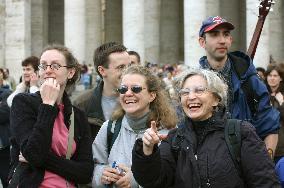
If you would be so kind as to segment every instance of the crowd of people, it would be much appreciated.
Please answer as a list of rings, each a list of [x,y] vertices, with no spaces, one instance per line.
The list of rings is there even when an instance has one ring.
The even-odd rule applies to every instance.
[[[0,68],[0,174],[3,187],[15,188],[92,187],[143,188],[224,187],[232,188],[243,187],[280,187],[284,185],[280,175],[284,165],[284,130],[282,126],[284,115],[284,64],[278,63],[269,64],[267,68],[255,68],[252,59],[241,51],[229,52],[233,40],[231,32],[236,27],[222,17],[207,17],[202,23],[199,32],[199,43],[207,55],[199,59],[200,68],[191,68],[185,65],[161,65],[155,62],[142,63],[138,52],[130,51],[122,44],[115,42],[104,43],[94,51],[94,65],[80,65],[76,58],[68,48],[61,45],[50,45],[43,49],[39,57],[31,56],[22,61],[22,76],[19,84],[10,76],[8,69]],[[74,100],[69,99],[77,83],[85,89]]]

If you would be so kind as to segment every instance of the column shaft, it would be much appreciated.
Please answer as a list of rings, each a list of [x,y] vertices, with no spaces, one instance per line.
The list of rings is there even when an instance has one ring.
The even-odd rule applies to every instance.
[[[65,45],[72,50],[75,55],[79,61],[79,63],[83,63],[85,60],[85,38],[86,34],[85,29],[86,26],[85,21],[85,1],[83,0],[66,0],[64,1],[65,5],[64,9],[65,11],[65,17],[64,15],[65,26],[64,30],[65,34]]]
[[[31,55],[31,0],[18,0],[16,1],[6,0],[6,4],[5,33],[5,57],[6,67],[9,68],[11,75],[18,81],[22,73],[21,68],[21,61],[27,57]]]
[[[161,0],[154,0],[156,1],[150,0],[145,0],[145,26],[144,31],[145,29],[145,36],[144,34],[145,40],[145,60],[149,62],[154,62],[158,63],[159,62],[160,48],[160,12]]]
[[[184,52],[184,60],[186,65],[195,67],[199,65],[199,60],[201,56],[205,54],[204,49],[200,47],[200,46],[198,42],[199,35],[199,30],[201,26],[202,22],[206,17],[206,0],[200,0],[198,3],[194,0],[184,0]]]
[[[144,54],[145,50],[144,41],[144,0],[134,0],[136,1],[130,0],[123,0],[123,42],[126,47],[130,50],[132,50],[136,51],[140,54],[142,64],[144,61]]]

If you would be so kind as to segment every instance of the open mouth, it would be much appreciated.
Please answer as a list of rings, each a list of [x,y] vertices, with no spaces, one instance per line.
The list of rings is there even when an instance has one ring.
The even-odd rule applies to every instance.
[[[198,103],[193,103],[189,104],[189,109],[192,110],[197,110],[201,108],[202,104]]]
[[[125,104],[134,104],[138,102],[135,100],[125,100]]]

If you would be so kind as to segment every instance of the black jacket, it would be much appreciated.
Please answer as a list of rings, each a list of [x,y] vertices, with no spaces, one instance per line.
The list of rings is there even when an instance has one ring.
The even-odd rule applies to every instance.
[[[231,157],[229,151],[225,142],[224,127],[226,119],[222,114],[216,113],[205,125],[195,124],[188,119],[183,127],[170,131],[167,141],[163,141],[159,147],[156,146],[153,152],[150,156],[145,156],[143,153],[142,141],[138,139],[133,149],[133,158],[132,171],[135,178],[139,184],[145,188],[165,188],[169,187],[182,188],[196,188],[200,187],[223,188],[235,188],[250,187],[265,188],[280,187],[275,173],[273,164],[267,153],[264,143],[256,134],[253,127],[248,122],[242,122],[241,131],[242,144],[241,151],[241,158],[242,178],[240,177]],[[175,155],[174,148],[172,144],[178,132],[183,134],[184,138],[181,144],[181,150]],[[174,159],[177,155],[177,160]]]
[[[10,146],[9,137],[10,137],[10,133],[9,129],[10,121],[9,116],[10,118],[10,109],[6,101],[7,97],[11,94],[11,91],[8,89],[0,88],[0,150]]]
[[[11,132],[13,141],[13,147],[19,148],[25,158],[28,162],[28,167],[20,176],[20,181],[19,188],[29,188],[38,187],[43,180],[45,169],[61,176],[72,182],[77,184],[90,182],[91,180],[93,168],[90,133],[87,120],[83,112],[74,107],[74,139],[76,143],[76,150],[70,161],[51,152],[52,131],[55,119],[58,113],[57,107],[49,105],[43,104],[39,92],[33,94],[22,93],[15,96],[11,109]],[[69,128],[72,108],[71,102],[65,92],[63,97],[64,111],[64,120],[67,127]],[[15,153],[11,156],[14,162],[18,162],[18,151],[12,150]]]
[[[87,91],[81,95],[74,101],[74,105],[84,112],[87,116],[91,131],[91,135],[92,141],[94,140],[100,128],[105,120],[103,112],[101,103],[103,87],[104,83],[102,79],[98,84],[96,88]]]

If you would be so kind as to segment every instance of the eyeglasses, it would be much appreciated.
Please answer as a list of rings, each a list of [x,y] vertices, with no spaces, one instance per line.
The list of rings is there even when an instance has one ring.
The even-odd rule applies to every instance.
[[[191,93],[193,93],[198,96],[202,95],[202,94],[208,90],[208,88],[201,86],[198,87],[188,88],[181,89],[179,92],[180,96],[184,96],[183,97],[187,96]]]
[[[38,70],[47,70],[47,67],[49,67],[53,70],[58,70],[62,67],[67,67],[68,69],[68,66],[63,66],[59,64],[55,63],[49,65],[45,64],[39,64],[38,68],[40,69]]]
[[[130,87],[131,91],[136,94],[140,93],[143,89],[147,89],[146,88],[142,88],[142,86],[134,85]],[[117,92],[121,93],[119,94],[124,94],[129,90],[128,86],[124,85],[121,85],[117,90]]]

